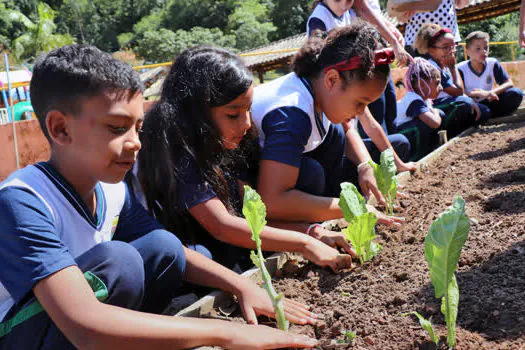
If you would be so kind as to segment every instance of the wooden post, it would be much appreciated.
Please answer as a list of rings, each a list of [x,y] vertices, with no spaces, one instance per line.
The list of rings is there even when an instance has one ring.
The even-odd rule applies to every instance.
[[[264,72],[263,70],[259,70],[257,71],[260,84],[263,84],[264,83],[264,79],[263,74],[264,76]]]

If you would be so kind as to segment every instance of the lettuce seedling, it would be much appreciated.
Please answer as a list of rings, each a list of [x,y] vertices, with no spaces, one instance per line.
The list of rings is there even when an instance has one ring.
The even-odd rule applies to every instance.
[[[263,281],[262,287],[266,290],[272,302],[275,313],[278,328],[287,332],[289,324],[285,317],[283,302],[283,294],[276,292],[271,282],[271,277],[264,263],[266,261],[263,256],[261,248],[261,243],[260,234],[266,224],[266,207],[258,193],[250,187],[245,185],[244,188],[244,199],[242,211],[249,226],[252,233],[252,240],[255,241],[257,252],[251,251],[251,257],[252,261],[260,270],[262,275]]]
[[[415,315],[418,319],[421,326],[425,331],[427,331],[431,339],[431,341],[438,345],[439,339],[439,338],[435,333],[432,325],[430,319],[428,320],[426,319],[421,315],[417,312],[413,311],[414,312],[410,312],[402,314],[402,316]]]
[[[436,298],[442,298],[441,311],[445,317],[448,332],[447,336],[447,340],[449,347],[455,346],[455,330],[459,299],[459,290],[455,275],[456,270],[461,251],[467,239],[470,226],[468,217],[465,213],[465,200],[459,196],[455,196],[453,205],[448,208],[433,222],[425,239],[425,256],[429,266],[431,281],[434,287]]]
[[[343,212],[345,219],[349,224],[347,228],[343,229],[344,235],[352,244],[362,265],[366,261],[370,260],[381,251],[382,247],[377,243],[373,241],[376,237],[375,232],[375,226],[377,219],[373,213],[369,213],[366,207],[366,202],[355,186],[350,183],[342,183],[339,205]]]
[[[395,163],[393,150],[392,148],[388,148],[380,154],[380,164],[377,164],[370,160],[369,163],[373,168],[376,181],[379,190],[385,198],[386,202],[386,210],[389,215],[393,215],[393,208],[398,189],[398,185],[396,175],[397,169]]]

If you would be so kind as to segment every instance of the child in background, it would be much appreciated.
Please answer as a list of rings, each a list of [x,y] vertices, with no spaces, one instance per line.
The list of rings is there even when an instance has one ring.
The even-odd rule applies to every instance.
[[[341,182],[349,181],[359,184],[366,198],[372,194],[381,201],[382,197],[377,188],[372,168],[368,163],[371,158],[360,136],[352,125],[352,119],[363,113],[368,103],[375,100],[382,94],[390,72],[389,64],[395,59],[392,49],[383,49],[379,33],[370,25],[357,19],[351,25],[331,30],[325,39],[315,36],[311,37],[294,58],[293,72],[273,81],[256,87],[252,109],[254,122],[261,135],[262,150],[259,174],[258,189],[267,206],[268,217],[275,220],[302,220],[313,222],[339,218],[343,216],[338,204]],[[401,218],[387,217],[378,213],[379,221],[390,224],[403,222]]]
[[[248,224],[242,216],[242,184],[250,182],[253,187],[259,148],[255,130],[251,125],[250,111],[253,97],[253,76],[238,56],[226,50],[204,46],[187,50],[177,57],[164,83],[160,100],[146,116],[141,137],[143,147],[139,155],[137,172],[140,185],[134,186],[136,192],[143,190],[146,205],[159,221],[180,237],[187,246],[197,245],[208,250],[207,255],[225,266],[244,270],[252,266],[248,250],[256,248]],[[287,251],[300,253],[313,262],[322,266],[329,266],[334,270],[351,265],[351,255],[341,254],[332,247],[341,247],[348,253],[355,254],[341,232],[329,232],[318,226],[310,226],[306,223],[297,225],[297,232],[266,226],[261,235],[263,249],[270,251]]]
[[[406,79],[407,93],[398,103],[398,115],[395,121],[398,132],[402,133],[410,140],[411,146],[411,159],[417,160],[432,151],[437,144],[438,140],[437,130],[440,126],[444,112],[432,107],[432,100],[436,98],[442,90],[441,81],[441,75],[438,69],[426,60],[420,57],[416,57],[414,63],[410,64],[406,74]]]
[[[514,112],[520,105],[523,99],[523,92],[519,89],[513,87],[513,83],[508,74],[496,58],[488,57],[490,36],[486,33],[481,31],[476,31],[469,34],[466,38],[466,49],[469,59],[457,65],[465,87],[465,93],[477,102],[483,115],[482,119],[486,120],[490,118],[500,117]]]
[[[410,151],[409,141],[405,136],[393,133],[393,121],[396,115],[396,102],[395,89],[392,79],[389,78],[385,90],[379,99],[370,103],[363,114],[359,116],[359,123],[355,123],[373,160],[379,162],[381,152],[388,148],[393,148],[396,167],[399,172],[416,170],[415,164],[404,162],[408,157]],[[335,28],[340,28],[348,25],[357,19],[357,13],[371,23],[375,24],[381,33],[392,45],[400,61],[406,62],[409,58],[398,39],[402,40],[402,36],[395,27],[389,26],[389,22],[377,11],[378,3],[369,0],[345,1],[327,0],[314,2],[313,11],[307,22],[307,32],[309,37],[317,30],[325,33]]]
[[[143,208],[121,180],[132,167],[141,145],[138,137],[143,121],[142,87],[137,74],[132,67],[91,46],[71,45],[54,50],[36,62],[31,83],[32,102],[41,127],[51,146],[51,159],[16,171],[0,185],[0,262],[0,349],[145,348],[191,348],[202,345],[217,345],[235,349],[315,346],[315,341],[266,327],[232,324],[228,322],[155,315],[161,313],[176,293],[181,280],[224,289],[236,295],[249,323],[257,323],[255,313],[269,315],[273,313],[272,304],[262,289],[242,277],[197,253],[183,247],[175,235],[164,230]],[[313,323],[316,317],[302,304],[286,301],[287,315],[292,322]]]
[[[436,24],[426,23],[421,27],[416,36],[413,46],[421,54],[440,71],[443,90],[433,102],[435,108],[441,109],[445,112],[445,116],[442,120],[441,128],[447,130],[449,138],[455,136],[471,126],[475,125],[482,122],[480,111],[476,103],[469,97],[465,95],[459,73],[456,67],[456,46],[451,29],[443,28]]]

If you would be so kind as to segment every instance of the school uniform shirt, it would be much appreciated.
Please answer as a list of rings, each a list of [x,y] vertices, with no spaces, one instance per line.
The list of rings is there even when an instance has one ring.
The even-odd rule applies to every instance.
[[[259,129],[261,148],[261,159],[278,161],[299,168],[301,163],[302,154],[313,151],[322,144],[332,123],[324,115],[320,116],[315,111],[313,90],[309,81],[304,78],[299,78],[294,72],[265,84],[260,85],[255,88],[252,109],[252,115],[255,126]]]
[[[379,13],[380,15],[381,11],[380,5],[378,0],[369,0],[368,3],[373,12]],[[353,8],[352,7],[349,11],[351,18],[355,18],[359,17]]]
[[[496,58],[490,57],[486,59],[483,70],[479,75],[473,68],[470,60],[462,62],[457,66],[463,81],[466,94],[470,94],[474,89],[479,89],[487,91],[492,90],[495,82],[500,85],[509,80],[509,76]],[[473,98],[477,102],[482,101],[482,98]]]
[[[205,178],[203,171],[201,170],[192,156],[184,155],[181,159],[178,166],[179,176],[176,180],[176,185],[177,197],[173,204],[177,207],[178,214],[183,218],[184,227],[178,227],[176,231],[178,238],[182,240],[184,244],[202,243],[202,233],[209,237],[209,233],[190,215],[189,210],[197,205],[219,197],[211,185]],[[239,190],[237,179],[248,182],[248,175],[245,173],[235,174],[226,171],[224,175],[228,184],[228,192],[229,199],[235,214],[239,215],[242,211],[242,201]],[[138,201],[142,204],[144,208],[148,209],[145,196],[138,180],[138,161],[132,171],[133,176],[131,180],[134,194]],[[162,210],[161,204],[157,203],[158,209]]]
[[[455,4],[455,0],[443,0],[437,9],[432,12],[427,12],[417,13],[408,20],[405,31],[405,39],[406,45],[413,45],[417,33],[424,23],[432,23],[440,25],[441,27],[450,29],[454,34],[454,38],[455,42],[459,42],[461,38],[458,27],[456,9]]]
[[[425,100],[418,94],[412,91],[410,91],[398,102],[397,107],[398,113],[396,119],[394,120],[396,128],[400,126],[417,118],[422,114],[431,111],[431,100]]]
[[[455,86],[450,69],[447,67],[443,68],[433,59],[428,56],[424,57],[439,70],[441,75],[441,84],[443,88],[443,89],[438,96],[436,100],[439,99],[451,97],[453,96],[444,91],[447,88],[451,86]]]
[[[326,32],[334,28],[343,27],[349,25],[351,22],[351,16],[349,12],[345,12],[342,16],[338,16],[327,6],[321,1],[315,8],[309,18],[307,22],[307,34],[309,37],[314,30],[321,30],[322,32]]]
[[[75,259],[99,243],[109,241],[117,234],[122,238],[131,237],[136,238],[161,227],[142,207],[129,192],[124,183],[113,184],[99,183],[95,186],[96,212],[94,216],[84,202],[70,184],[48,163],[42,162],[17,171],[0,184],[0,227],[2,228],[0,236],[0,260],[2,264],[0,271],[0,321],[4,319],[9,310],[17,303],[21,302],[31,295],[33,286],[42,279],[69,266],[76,265]]]

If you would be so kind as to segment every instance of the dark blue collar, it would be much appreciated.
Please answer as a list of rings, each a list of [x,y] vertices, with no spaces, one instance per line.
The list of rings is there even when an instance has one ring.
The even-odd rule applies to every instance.
[[[318,5],[318,6],[320,5],[326,8],[331,14],[335,19],[342,20],[344,16],[344,14],[340,16],[336,16],[338,15],[334,13],[325,3],[321,1]]]
[[[40,170],[40,171],[46,175],[67,200],[88,223],[95,229],[100,230],[105,218],[106,206],[105,196],[100,183],[97,183],[95,190],[96,206],[95,215],[92,214],[87,205],[70,183],[55,169],[47,162],[41,162],[34,165]]]
[[[484,65],[482,70],[481,73],[478,74],[474,68],[471,63],[471,59],[470,61],[469,59],[467,64],[472,73],[474,73],[477,77],[481,77],[484,73],[487,67],[487,62],[484,62]]]

